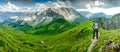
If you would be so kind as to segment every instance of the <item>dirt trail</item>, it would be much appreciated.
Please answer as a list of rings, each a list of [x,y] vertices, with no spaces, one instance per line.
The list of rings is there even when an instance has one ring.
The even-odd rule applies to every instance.
[[[92,48],[94,47],[97,40],[96,38],[94,39],[92,39],[90,46],[89,44],[88,51],[86,52],[91,52]],[[100,38],[100,34],[99,32],[99,36]]]
[[[88,51],[86,52],[91,52],[92,48],[94,47],[95,43],[97,40],[98,39],[93,39],[89,47],[88,46]]]

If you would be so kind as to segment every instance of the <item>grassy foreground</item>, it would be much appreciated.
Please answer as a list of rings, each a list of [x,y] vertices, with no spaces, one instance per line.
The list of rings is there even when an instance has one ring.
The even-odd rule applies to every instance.
[[[91,29],[90,27],[91,25],[87,23],[91,23],[87,21],[87,22],[84,23],[73,28],[69,30],[64,32],[57,35],[31,35],[25,34],[22,32],[12,28],[6,25],[4,25],[0,26],[1,27],[0,30],[0,52],[64,52],[69,51],[73,52],[80,51],[80,52],[82,51],[86,51],[88,46],[89,46],[91,38]],[[87,44],[84,44],[85,43]]]
[[[55,35],[32,35],[24,34],[24,33],[20,31],[10,27],[6,25],[4,25],[0,26],[0,52],[86,52],[91,42],[92,36],[92,29],[91,27],[92,23],[91,21],[87,21],[71,29],[59,34]],[[101,35],[97,42],[96,41],[96,45],[92,50],[92,52],[99,52],[99,50],[102,46],[103,52],[104,52],[105,46],[108,43],[106,42],[112,41],[120,43],[120,38],[119,40],[120,34],[119,36],[120,32],[119,32],[120,30],[113,30],[109,31],[101,29],[100,28],[100,33]]]

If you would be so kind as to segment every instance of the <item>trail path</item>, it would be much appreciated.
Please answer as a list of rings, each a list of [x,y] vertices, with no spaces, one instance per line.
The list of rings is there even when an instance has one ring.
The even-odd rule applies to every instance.
[[[94,47],[97,40],[96,38],[94,39],[92,39],[90,46],[89,44],[88,51],[86,52],[91,52],[92,48]],[[99,36],[100,38],[100,34],[99,32]]]

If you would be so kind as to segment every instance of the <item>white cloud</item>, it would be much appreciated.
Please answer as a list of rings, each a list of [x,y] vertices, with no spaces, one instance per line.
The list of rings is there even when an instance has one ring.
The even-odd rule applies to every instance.
[[[37,11],[43,11],[51,7],[63,7],[61,5],[56,2],[47,1],[49,2],[45,3],[36,3],[34,7],[31,9],[35,9]]]
[[[37,9],[41,10],[44,10],[48,8],[47,5],[46,5],[42,3],[36,3],[35,5],[35,9],[39,10]]]
[[[47,3],[37,3],[33,6],[29,7],[19,7],[14,4],[10,2],[9,2],[5,5],[0,5],[0,11],[7,12],[5,11],[10,12],[26,12],[37,11],[41,11],[45,10],[50,7],[71,7],[71,2],[70,1],[62,2],[63,1],[52,2],[48,1]],[[101,5],[106,5],[102,2],[99,3],[98,1],[95,2],[96,4],[95,3],[96,6],[93,6],[90,4],[88,4],[86,5],[87,9],[76,9],[79,11],[90,11],[92,13],[102,12],[109,15],[113,15],[119,13],[120,13],[120,7],[104,8],[96,7],[97,6],[98,6]]]
[[[10,2],[9,1],[5,7],[8,9],[13,9],[18,10],[19,8],[15,5]]]
[[[65,2],[63,2],[58,0],[57,3],[59,3],[62,7],[66,7]]]
[[[5,5],[0,5],[0,11],[5,12],[25,12],[38,11],[43,11],[51,7],[62,7],[56,2],[52,2],[48,1],[47,3],[37,3],[33,6],[29,7],[19,7],[14,4],[10,2],[9,2]]]
[[[100,1],[95,1],[95,5],[97,6],[102,5],[98,2]]]
[[[95,13],[102,12],[108,15],[113,15],[119,13],[120,13],[120,7],[107,8],[103,8],[95,7],[94,8],[88,9],[77,9],[77,11],[88,11],[92,13]]]
[[[92,6],[90,4],[87,4],[86,6],[89,10]]]
[[[61,7],[57,2],[53,2],[49,1],[46,3],[47,7]]]
[[[72,7],[72,3],[68,0],[69,1],[63,1],[65,2],[58,0],[57,1],[57,3],[62,7]]]
[[[42,3],[36,3],[34,6],[30,7],[18,7],[14,4],[10,2],[9,2],[5,5],[0,5],[0,11],[5,12],[25,12],[38,11],[42,11],[48,8],[48,6],[46,4]]]
[[[86,9],[76,9],[79,11],[88,11],[92,13],[95,13],[102,12],[108,15],[113,15],[119,13],[120,13],[120,7],[116,7],[106,8],[99,7],[101,6],[105,6],[106,4],[103,2],[95,0],[97,1],[94,2],[94,6],[93,4],[86,4]]]
[[[9,1],[6,5],[0,6],[0,11],[6,12],[7,11],[13,11],[11,12],[15,11],[20,10],[20,8],[10,2]]]
[[[61,7],[57,2],[53,2],[49,1],[46,3],[37,3],[35,4],[35,8],[37,11],[41,10],[42,11],[47,9],[51,7]]]

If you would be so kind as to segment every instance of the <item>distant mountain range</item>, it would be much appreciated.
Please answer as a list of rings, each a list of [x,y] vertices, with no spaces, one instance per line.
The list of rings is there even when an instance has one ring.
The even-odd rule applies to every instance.
[[[111,15],[107,15],[101,12],[100,13],[96,13],[92,14],[93,15],[89,17],[90,19],[93,18],[102,17],[111,18],[112,16]]]
[[[19,16],[23,15],[23,12],[0,12],[0,20],[4,20],[9,18],[13,16]]]
[[[117,21],[114,19],[118,19],[119,14],[117,14],[112,17],[111,15],[107,15],[101,12],[99,13],[91,13],[88,11],[83,11],[79,12],[72,8],[67,8],[61,7],[63,8],[48,8],[48,9],[44,11],[30,12],[23,13],[15,12],[10,12],[12,13],[8,12],[2,14],[5,14],[2,16],[5,17],[4,15],[7,14],[8,14],[7,20],[6,17],[4,21],[3,23],[6,24],[10,25],[14,27],[21,27],[21,25],[24,27],[29,26],[31,29],[32,26],[37,27],[45,26],[49,24],[53,21],[55,21],[56,17],[62,16],[61,17],[66,20],[63,21],[66,21],[70,23],[76,25],[74,24],[79,24],[86,21],[87,20],[89,19],[100,18],[98,17],[103,18],[105,19],[102,21],[106,21],[102,24],[105,24],[102,26],[106,29],[109,29],[105,27],[108,25],[104,25],[107,23],[112,21],[113,20],[114,23],[112,24],[116,23],[114,21]],[[111,20],[107,20],[107,18],[110,18]],[[55,24],[50,24],[53,25]],[[63,24],[59,25],[60,26]],[[110,24],[109,26],[111,26]]]
[[[26,33],[37,34],[43,33],[43,34],[47,33],[52,34],[60,33],[65,31],[71,28],[77,24],[79,24],[84,22],[89,19],[87,19],[87,18],[82,15],[80,14],[82,13],[77,12],[75,9],[71,8],[66,8],[62,7],[64,8],[48,8],[47,10],[40,12],[42,11],[35,12],[31,12],[25,13],[21,16],[13,16],[4,21],[3,24],[7,24],[13,27],[23,31]]]
[[[40,24],[47,23],[51,22],[54,18],[61,15],[62,16],[68,21],[70,21],[76,24],[76,23],[80,23],[88,19],[97,18],[98,17],[102,17],[111,18],[112,16],[111,15],[107,15],[101,12],[99,13],[91,13],[88,11],[83,11],[79,12],[72,8],[67,8],[61,7],[63,8],[48,8],[48,9],[44,11],[30,12],[24,12],[26,13],[18,12],[0,12],[0,20],[1,22],[5,20],[5,23],[7,21],[8,23],[8,21],[12,23],[18,22],[21,21],[21,23],[19,24],[23,25],[27,23],[29,25],[34,26]]]
[[[84,16],[90,19],[95,18],[101,17],[110,18],[112,17],[112,15],[108,15],[101,12],[97,13],[91,13],[88,11],[81,11],[80,13]]]
[[[94,14],[92,13],[91,13],[88,11],[80,11],[81,14],[86,17],[89,18]]]
[[[76,24],[76,23],[80,23],[85,21],[88,19],[82,15],[74,9],[72,8],[66,8],[62,7],[64,8],[49,8],[46,10],[42,12],[37,11],[39,12],[32,12],[26,13],[21,16],[14,16],[10,18],[7,20],[4,21],[7,22],[12,22],[10,23],[22,22],[20,24],[22,25],[27,24],[33,26],[40,24],[45,24],[49,23],[53,20],[54,20],[55,17],[59,16],[63,16],[65,20],[69,21]]]

